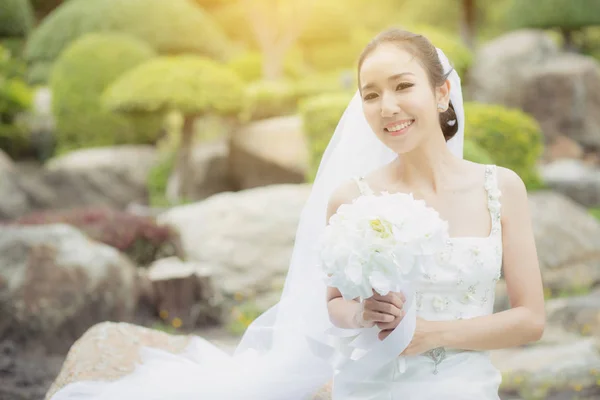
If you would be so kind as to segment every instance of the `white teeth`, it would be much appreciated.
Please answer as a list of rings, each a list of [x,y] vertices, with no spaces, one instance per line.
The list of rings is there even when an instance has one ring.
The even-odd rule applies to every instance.
[[[393,132],[401,130],[411,125],[412,125],[413,121],[411,121],[391,127],[387,128],[388,131]]]

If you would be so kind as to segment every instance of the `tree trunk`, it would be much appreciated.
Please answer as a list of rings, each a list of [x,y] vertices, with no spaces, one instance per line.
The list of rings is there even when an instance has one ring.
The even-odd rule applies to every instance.
[[[283,75],[283,61],[284,55],[280,54],[279,50],[274,46],[266,48],[263,48],[262,52],[264,57],[263,60],[263,78],[266,80],[271,80],[271,81],[280,79]]]
[[[573,39],[573,30],[566,28],[564,28],[561,30],[564,41],[564,50],[568,52],[576,53],[579,51],[578,50]]]
[[[462,8],[461,35],[464,42],[472,51],[475,45],[474,40],[475,36],[476,24],[476,0],[462,0]]]
[[[180,197],[183,201],[187,201],[191,197],[193,180],[193,171],[191,163],[191,156],[193,148],[194,126],[195,116],[185,116],[181,134],[182,134],[177,164],[177,167],[179,179],[179,193]]]

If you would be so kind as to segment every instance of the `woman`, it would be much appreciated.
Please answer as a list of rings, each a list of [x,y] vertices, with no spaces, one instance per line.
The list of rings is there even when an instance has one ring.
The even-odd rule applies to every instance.
[[[378,139],[399,156],[355,182],[347,182],[334,192],[328,207],[328,218],[344,203],[349,203],[358,196],[386,191],[412,193],[438,211],[441,217],[448,222],[451,239],[449,261],[426,269],[414,284],[417,288],[417,312],[419,316],[414,337],[402,354],[409,356],[405,374],[400,374],[394,362],[355,394],[356,398],[363,398],[373,392],[373,387],[391,383],[387,389],[392,398],[404,399],[415,398],[497,399],[501,377],[490,361],[487,350],[517,346],[540,339],[544,328],[544,306],[542,285],[524,184],[516,174],[508,169],[479,165],[454,156],[446,144],[458,131],[454,107],[450,100],[450,83],[434,48],[425,38],[406,32],[393,30],[382,33],[363,52],[359,64],[359,86],[365,118]],[[377,295],[361,304],[356,301],[344,301],[338,289],[328,288],[328,308],[331,319],[337,327],[349,329],[363,328],[377,325],[381,330],[378,338],[383,339],[402,321],[404,297],[397,292],[384,297]],[[494,289],[502,266],[512,309],[492,315]]]
[[[525,187],[517,175],[507,169],[479,165],[462,160],[464,121],[460,80],[441,51],[437,51],[425,37],[394,29],[380,34],[367,47],[359,60],[359,91],[348,107],[326,149],[308,201],[302,213],[291,263],[280,302],[257,319],[248,329],[232,358],[197,336],[180,355],[153,348],[142,348],[142,363],[131,373],[110,382],[93,379],[70,383],[50,398],[54,400],[170,399],[177,400],[220,399],[268,400],[303,400],[311,397],[333,377],[333,399],[470,399],[485,400],[498,399],[499,374],[490,362],[486,350],[522,345],[540,338],[544,325],[544,309],[541,280],[530,222]],[[362,195],[383,192],[410,192],[423,199],[449,223],[451,237],[445,262],[425,268],[415,283],[416,297],[407,298],[403,293],[376,296],[364,302],[344,301],[337,290],[325,287],[314,242],[338,207]],[[377,350],[355,360],[339,336],[348,338],[376,324],[380,330]],[[502,265],[513,309],[492,315],[495,285]],[[105,351],[120,352],[110,341],[99,339]],[[397,353],[386,351],[395,347],[397,336],[406,342]],[[114,371],[120,366],[102,366]],[[399,360],[407,360],[402,369]]]

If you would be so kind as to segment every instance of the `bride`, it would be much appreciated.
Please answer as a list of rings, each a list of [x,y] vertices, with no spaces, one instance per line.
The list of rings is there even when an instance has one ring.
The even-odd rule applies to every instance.
[[[540,339],[545,322],[542,284],[524,184],[514,172],[504,168],[473,163],[462,159],[464,116],[460,80],[441,50],[436,49],[425,37],[393,28],[378,35],[362,52],[358,67],[359,89],[341,119],[323,157],[312,191],[301,216],[289,271],[280,301],[251,324],[232,357],[203,339],[194,336],[183,352],[177,354],[143,346],[140,356],[142,361],[130,374],[111,380],[92,379],[69,383],[54,394],[51,400],[165,400],[233,399],[254,400],[309,400],[333,378],[333,400],[434,399],[486,400],[499,399],[500,372],[490,362],[489,350],[518,346]],[[340,206],[364,195],[376,195],[382,192],[407,192],[424,201],[448,223],[450,236],[444,256],[433,265],[423,266],[412,284],[414,291],[374,296],[364,301],[344,300],[337,289],[326,287],[318,266],[315,242],[328,220]],[[375,329],[379,334],[371,353],[351,351],[349,344],[359,333]],[[506,281],[511,309],[493,314],[495,284],[502,275]],[[103,343],[105,351],[110,350],[110,343]]]

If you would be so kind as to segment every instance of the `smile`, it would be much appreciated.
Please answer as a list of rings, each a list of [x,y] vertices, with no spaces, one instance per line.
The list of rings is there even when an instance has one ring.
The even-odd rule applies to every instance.
[[[389,125],[384,128],[384,130],[393,136],[396,136],[404,134],[414,122],[414,120],[410,120],[400,123],[398,123],[394,125]]]

